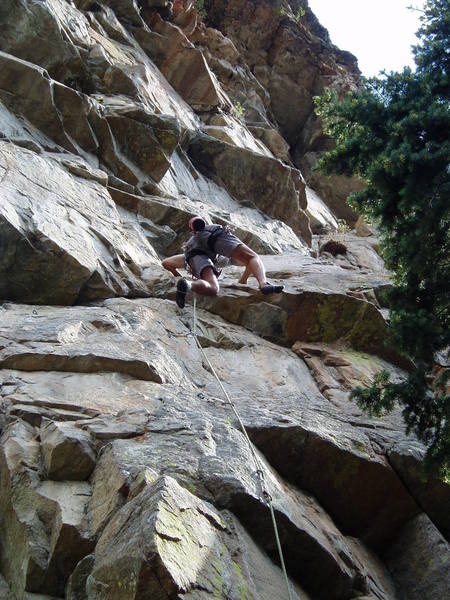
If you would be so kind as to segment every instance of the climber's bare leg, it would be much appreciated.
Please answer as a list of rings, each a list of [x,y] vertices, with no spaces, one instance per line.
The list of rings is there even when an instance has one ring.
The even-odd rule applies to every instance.
[[[247,284],[248,278],[252,275],[252,271],[249,265],[247,265],[246,264],[245,269],[238,281],[238,283],[243,284]]]
[[[170,272],[176,277],[181,277],[181,275],[177,270],[181,268],[184,268],[185,264],[185,257],[183,253],[178,255],[174,255],[170,257],[164,258],[161,264],[164,268]]]
[[[201,273],[201,279],[196,280],[191,283],[191,290],[199,294],[210,296],[217,296],[219,289],[219,284],[212,267],[205,267]]]
[[[267,284],[264,266],[259,256],[245,244],[241,244],[231,253],[231,259],[242,265],[246,265],[244,272],[239,280],[239,283],[246,284],[249,277],[253,275],[257,280],[260,288]]]
[[[249,267],[243,262],[239,260],[235,259],[233,259],[233,261],[234,265],[238,266],[242,266],[246,267],[240,278],[237,283],[246,284],[248,279],[252,274],[252,273]]]

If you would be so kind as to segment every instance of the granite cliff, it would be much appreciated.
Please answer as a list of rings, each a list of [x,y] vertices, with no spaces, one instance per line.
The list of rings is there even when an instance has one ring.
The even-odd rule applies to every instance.
[[[174,278],[160,267],[161,258],[181,250],[190,215],[199,213],[230,228],[262,256],[270,279],[285,285],[283,294],[265,298],[254,285],[238,285],[239,268],[230,266],[222,279],[219,297],[198,299],[198,338],[237,407],[259,458],[273,503],[294,599],[437,600],[445,596],[449,586],[450,487],[440,481],[423,481],[420,466],[425,448],[405,434],[400,412],[379,420],[367,417],[347,398],[354,384],[368,382],[383,365],[399,378],[409,365],[385,345],[387,312],[382,295],[390,279],[377,252],[375,232],[359,222],[344,200],[362,181],[323,177],[312,170],[319,154],[331,146],[313,112],[313,97],[329,86],[343,92],[359,85],[356,58],[336,48],[304,0],[2,0],[0,7],[0,575],[0,598],[11,600],[153,600],[174,599],[285,600],[288,596],[279,563],[269,510],[261,494],[249,446],[192,334],[193,303],[181,311],[174,302]]]

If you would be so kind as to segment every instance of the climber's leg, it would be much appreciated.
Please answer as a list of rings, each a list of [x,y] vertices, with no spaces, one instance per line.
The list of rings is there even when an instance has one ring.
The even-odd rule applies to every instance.
[[[244,244],[241,244],[235,249],[231,255],[232,260],[245,265],[245,270],[238,282],[241,283],[246,284],[249,276],[252,275],[257,279],[260,289],[263,294],[280,293],[284,288],[285,286],[269,284],[266,279],[264,266],[259,256],[252,250]]]

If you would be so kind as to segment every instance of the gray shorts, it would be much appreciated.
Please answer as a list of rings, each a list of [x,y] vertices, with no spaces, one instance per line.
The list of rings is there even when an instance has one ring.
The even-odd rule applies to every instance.
[[[242,245],[242,241],[233,234],[229,232],[225,231],[218,236],[216,240],[214,245],[214,249],[215,253],[226,257],[230,258],[234,250],[240,245]]]
[[[212,260],[206,255],[196,255],[189,259],[188,263],[194,277],[198,279],[201,278],[202,271],[207,267],[212,267],[214,270],[214,265]]]

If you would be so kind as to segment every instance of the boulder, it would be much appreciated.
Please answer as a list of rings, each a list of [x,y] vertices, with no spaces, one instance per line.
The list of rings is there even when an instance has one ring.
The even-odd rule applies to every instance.
[[[12,320],[3,332],[12,339],[14,334],[11,328],[19,328],[32,319],[37,326],[40,317],[53,315],[57,318],[41,320],[42,329],[27,325],[28,334],[17,344],[11,343],[3,347],[0,365],[4,368],[15,368],[25,371],[34,371],[38,370],[89,373],[105,371],[123,373],[146,381],[181,383],[184,378],[183,371],[170,357],[163,347],[152,339],[154,332],[147,332],[146,348],[137,346],[137,340],[132,332],[136,324],[127,323],[120,314],[105,316],[102,310],[95,307],[80,307],[76,309],[64,308],[57,311],[50,307],[42,307],[33,314],[27,306],[22,306],[21,317],[16,311],[19,306],[10,306],[10,317],[15,313],[17,321]],[[122,327],[129,328],[130,336],[126,344],[122,339]],[[55,347],[52,343],[56,336],[58,340]],[[55,350],[49,353],[50,346]],[[151,310],[147,315],[151,319]]]
[[[66,600],[86,600],[86,584],[94,563],[94,555],[90,554],[85,557],[79,562],[68,580],[66,588]]]
[[[14,596],[4,578],[0,575],[0,594],[2,599],[3,597],[3,600],[16,600],[15,596]]]
[[[36,509],[50,534],[49,539],[49,555],[45,579],[38,590],[29,591],[43,591],[58,596],[63,596],[67,579],[81,559],[92,551],[94,543],[90,533],[86,512],[91,493],[90,486],[87,482],[69,482],[43,481],[36,490]]]
[[[272,497],[289,575],[304,586],[313,597],[330,598],[330,585],[337,599],[358,593],[393,600],[389,579],[361,539],[378,549],[385,547],[396,528],[401,527],[420,511],[385,458],[386,450],[403,437],[400,416],[379,421],[365,417],[343,396],[333,402],[322,396],[316,384],[317,372],[310,372],[304,361],[309,357],[322,360],[316,367],[326,371],[344,390],[353,383],[352,377],[369,377],[379,362],[351,373],[348,365],[356,363],[356,354],[313,343],[301,346],[301,358],[291,351],[263,340],[257,335],[198,308],[198,337],[236,404],[254,442],[271,462],[270,466],[260,453],[268,489]],[[230,511],[273,562],[277,560],[270,516],[261,497],[249,447],[230,408],[221,402],[218,385],[189,335],[191,313],[180,314],[172,302],[155,299],[137,301],[114,300],[97,307],[52,309],[54,328],[42,329],[47,309],[37,308],[35,319],[22,322],[17,313],[10,321],[17,322],[17,335],[11,326],[2,332],[5,339],[20,335],[21,344],[39,346],[41,352],[54,353],[53,339],[78,341],[69,335],[73,322],[86,324],[79,331],[90,330],[87,323],[96,323],[96,333],[90,341],[90,347],[111,346],[117,323],[128,336],[150,334],[153,343],[162,344],[169,356],[182,356],[186,377],[181,387],[175,382],[157,383],[133,378],[126,374],[3,371],[7,403],[46,390],[40,402],[70,408],[74,388],[80,408],[116,412],[119,407],[129,407],[120,414],[80,420],[75,426],[89,433],[102,450],[91,477],[92,497],[85,496],[90,529],[83,552],[91,553],[90,540],[107,533],[111,546],[117,517],[162,476],[170,476],[199,500],[214,504],[215,510]],[[73,586],[79,590],[91,581],[92,559],[87,559],[77,567],[71,562]],[[50,537],[53,524],[48,507],[54,506],[46,493],[38,503],[48,537],[46,557],[50,556]],[[53,573],[60,569],[69,576],[64,549],[61,545],[61,559],[53,558]],[[47,569],[46,588],[39,580],[34,589],[54,593],[55,579]],[[63,311],[66,329],[58,329],[56,313]],[[98,313],[106,308],[111,316],[108,321]],[[358,536],[358,543],[348,540],[343,533]],[[121,336],[121,352],[128,352]],[[84,535],[81,521],[77,535]],[[106,566],[100,578],[108,577]]]
[[[415,498],[418,504],[427,514],[434,525],[446,539],[450,542],[450,520],[448,508],[450,501],[450,486],[447,482],[432,476],[424,477],[422,462],[424,457],[424,449],[419,443],[407,443],[398,441],[389,451],[389,460],[411,495]]]
[[[344,432],[342,427],[339,439],[335,439],[328,419],[317,418],[314,426],[303,427],[297,423],[274,428],[251,426],[250,433],[252,440],[282,475],[297,486],[314,494],[346,535],[355,536],[378,548],[392,537],[392,533],[420,510],[385,459],[374,450],[372,440],[361,431]],[[302,461],[297,459],[301,453]]]
[[[398,534],[387,552],[386,561],[398,589],[400,598],[406,600],[437,600],[446,596],[450,587],[450,549],[449,545],[425,514],[421,513],[404,526]]]
[[[160,16],[155,14],[151,22],[151,32],[145,29],[139,29],[135,31],[135,36],[138,42],[156,64],[169,82],[185,101],[197,112],[206,112],[230,104],[209,67],[202,52],[189,41],[179,27],[162,20]]]
[[[28,372],[0,369],[1,397],[7,399],[1,408],[6,412],[6,407],[13,407],[17,404],[43,408],[49,410],[48,418],[60,421],[50,410],[76,412],[78,416],[76,420],[86,420],[91,416],[96,416],[100,413],[117,412],[121,409],[128,408],[140,408],[144,397],[150,406],[154,403],[148,396],[139,392],[140,380],[134,380],[137,387],[135,392],[126,396],[116,393],[126,381],[131,380],[130,376],[114,373],[103,372],[91,374],[85,374],[72,372],[42,371],[32,371]],[[103,389],[101,395],[92,394],[92,389]]]
[[[6,107],[1,101],[0,104],[0,139],[9,141],[17,146],[31,150],[38,154],[43,153],[43,147],[53,151],[58,149],[57,143],[51,141],[48,137],[43,134],[35,127],[28,122],[23,117],[15,115],[10,111]]]
[[[31,63],[19,59],[0,51],[0,99],[12,112],[20,114],[29,120],[33,125],[58,144],[69,151],[75,151],[75,147],[65,130],[62,120],[62,116],[55,103],[56,97],[53,90],[59,85],[52,81],[45,70]],[[61,92],[57,94],[60,100],[77,94],[69,89],[65,89],[60,85]],[[90,145],[96,145],[92,139]]]
[[[296,341],[329,343],[340,339],[356,350],[374,354],[406,368],[409,364],[384,344],[387,328],[383,313],[373,302],[373,290],[387,282],[387,273],[378,269],[365,274],[365,284],[361,289],[361,276],[352,268],[345,269],[326,260],[317,260],[312,258],[286,255],[264,257],[267,277],[285,285],[283,293],[266,297],[250,286],[236,286],[228,273],[225,281],[232,283],[215,298],[201,297],[200,305],[230,321],[252,329],[256,327],[259,335],[280,344],[292,346]]]
[[[135,26],[142,26],[144,23],[141,16],[141,10],[137,0],[105,0],[105,4],[112,8],[119,19],[125,23]],[[80,0],[83,2],[86,0]]]
[[[250,126],[249,128],[252,134],[264,143],[267,148],[272,152],[275,157],[283,161],[288,162],[290,161],[289,146],[277,129],[273,128],[257,126]]]
[[[327,32],[319,23],[307,4],[301,6],[306,12],[300,19],[296,13],[300,4],[276,3],[266,0],[256,3],[252,0],[239,1],[209,0],[208,5],[208,24],[218,29],[232,40],[240,55],[243,63],[248,65],[270,99],[271,114],[264,113],[263,117],[277,123],[282,135],[291,147],[291,154],[294,164],[302,171],[309,186],[317,191],[336,217],[354,223],[358,217],[346,204],[347,195],[359,184],[356,180],[342,177],[329,180],[318,173],[311,174],[311,168],[316,162],[319,154],[330,147],[330,140],[324,134],[320,123],[314,113],[313,97],[322,93],[326,87],[335,89],[341,94],[357,87],[360,75],[355,57],[335,47],[331,42]]]
[[[382,258],[379,253],[378,243],[374,237],[362,238],[355,233],[348,231],[344,233],[334,232],[331,237],[328,233],[316,237],[319,248],[331,240],[335,241],[338,245],[342,244],[345,248],[346,252],[340,255],[333,256],[333,263],[339,265],[345,269],[351,269],[365,275],[371,272],[377,272],[386,276],[386,282],[384,286],[377,286],[376,293],[380,292],[383,288],[391,285],[389,280],[390,274],[386,269]],[[354,287],[355,291],[362,290],[364,286]],[[372,297],[371,301],[377,304],[377,300]],[[332,259],[329,255],[328,260]],[[381,306],[386,307],[385,303]]]
[[[18,417],[31,425],[35,427],[40,427],[42,423],[49,420],[66,421],[76,421],[82,418],[86,418],[86,416],[80,412],[62,409],[46,408],[45,405],[34,405],[33,402],[28,399],[22,403],[11,397],[11,404],[8,408],[8,415],[9,419],[16,417]]]
[[[98,492],[104,501],[96,501],[97,507],[123,506],[126,492],[145,467],[175,477],[182,485],[201,498],[214,501],[215,506],[230,509],[272,557],[277,555],[270,518],[259,498],[256,480],[252,475],[252,460],[243,437],[228,426],[223,427],[217,419],[213,428],[203,417],[198,417],[198,408],[193,410],[184,426],[168,415],[154,416],[146,434],[137,443],[130,440],[117,440],[105,449],[95,471],[93,502]],[[339,598],[355,586],[365,586],[364,582],[358,579],[353,554],[328,517],[313,500],[292,487],[289,500],[281,494],[280,483],[270,469],[266,473],[270,493],[272,494],[282,541],[289,571],[318,597],[329,597],[330,588],[321,584],[316,576],[316,565],[321,564],[333,582],[334,596]],[[108,487],[106,477],[115,463],[114,471],[123,473],[128,480],[124,487]],[[110,531],[118,531],[114,515],[103,531],[103,536],[112,537]],[[123,511],[127,514],[134,499],[124,505],[117,515]],[[181,443],[175,443],[174,433]],[[105,503],[105,491],[109,499]]]
[[[338,222],[332,211],[328,207],[322,199],[314,190],[308,186],[306,187],[307,205],[306,212],[310,220],[311,227],[313,234],[322,234],[328,231],[337,232],[339,226]]]
[[[116,204],[137,215],[140,223],[148,230],[151,226],[157,236],[157,240],[152,241],[152,245],[162,247],[164,254],[180,253],[185,239],[190,217],[198,211],[198,205],[194,202],[184,201],[183,205],[175,198],[163,198],[147,195],[143,196],[112,188],[108,189]],[[217,206],[203,204],[201,214],[210,222],[219,224],[232,230],[239,239],[260,254],[274,254],[281,253],[283,249],[290,250],[295,249],[300,253],[307,253],[306,245],[292,230],[282,222],[266,218],[259,212],[253,209],[244,209],[237,203],[230,200],[230,211],[224,210]],[[170,228],[165,224],[171,222]]]
[[[365,186],[364,181],[356,177],[350,178],[343,175],[324,175],[314,169],[321,152],[310,152],[303,155],[301,159],[294,158],[294,162],[301,170],[309,187],[310,187],[317,193],[336,219],[342,221],[351,227],[355,226],[358,219],[358,214],[350,206],[346,201],[351,193],[361,191]]]
[[[280,570],[273,566],[261,550],[253,544],[237,520],[229,513],[220,514],[211,504],[199,499],[170,477],[162,477],[150,485],[118,511],[105,529],[96,547],[94,567],[87,581],[87,598],[102,598],[127,600],[141,597],[144,592],[155,597],[166,595],[170,597],[180,594],[187,598],[195,598],[200,593],[257,599],[286,598],[287,594]],[[296,594],[293,587],[293,598],[307,597],[300,589]]]
[[[82,482],[58,482],[42,481],[43,471],[40,461],[40,449],[35,430],[19,421],[9,425],[2,435],[0,442],[1,509],[0,518],[3,533],[0,567],[6,579],[20,597],[25,597],[26,592],[61,596],[64,592],[65,581],[81,558],[91,550],[92,543],[86,518],[86,508],[90,493],[90,484]]]
[[[24,302],[72,304],[79,297],[90,298],[145,293],[146,287],[140,276],[143,266],[157,263],[156,253],[145,238],[144,232],[137,227],[130,228],[125,225],[107,191],[98,181],[73,176],[56,160],[0,141],[0,171],[3,175],[3,201],[0,211],[0,225],[2,256],[0,263],[0,298]]]
[[[35,491],[39,484],[39,472],[41,468],[39,443],[36,438],[36,433],[33,428],[19,421],[10,425],[3,431],[0,442],[0,520],[2,535],[2,551],[0,555],[0,569],[7,582],[20,597],[26,591],[40,591],[45,581],[50,547],[49,534],[36,509],[36,496]]]
[[[90,44],[89,23],[85,15],[64,0],[44,0],[38,3],[29,0],[25,0],[19,4],[11,0],[5,0],[1,3],[0,12],[0,20],[2,24],[2,37],[0,41],[0,50],[12,54],[18,58],[38,65],[49,72],[52,78],[62,82],[72,82],[83,78],[82,58],[84,48]]]
[[[347,396],[352,389],[358,385],[370,385],[378,372],[384,369],[389,371],[394,380],[400,380],[404,374],[400,369],[396,369],[389,363],[372,355],[354,351],[339,343],[331,344],[296,342],[292,347],[293,351],[305,361],[322,394],[331,401],[336,401],[339,405],[339,398]]]
[[[189,146],[189,155],[197,168],[204,174],[210,177],[216,177],[235,198],[242,202],[250,202],[274,218],[282,220],[292,227],[295,232],[301,234],[306,243],[310,244],[311,238],[308,220],[302,209],[306,208],[306,199],[304,182],[300,172],[284,165],[281,161],[244,150],[202,134],[195,137]]]
[[[133,410],[122,411],[113,417],[106,416],[94,418],[83,422],[77,424],[99,441],[104,442],[115,439],[120,439],[135,438],[142,435],[148,430],[149,415],[148,410],[144,409],[132,411]]]
[[[50,421],[41,426],[41,440],[44,463],[47,477],[52,480],[71,480],[84,481],[89,477],[95,465],[96,457],[91,438],[89,434],[69,424]]]
[[[243,149],[246,149],[261,155],[272,158],[275,156],[271,151],[269,147],[264,145],[257,137],[252,134],[250,127],[245,126],[236,110],[236,115],[226,115],[222,113],[202,117],[205,124],[202,128],[202,132],[219,140]]]
[[[355,232],[357,236],[362,237],[370,237],[376,235],[376,228],[365,220],[363,217],[359,217],[355,225]]]
[[[125,503],[130,485],[130,475],[127,469],[116,462],[109,451],[107,446],[101,454],[91,479],[92,487],[92,495],[89,507],[89,515],[92,532],[98,537],[111,518],[121,506]]]
[[[160,181],[170,166],[170,158],[180,139],[180,132],[179,125],[174,119],[151,114],[132,105],[126,105],[122,108],[111,108],[104,112],[106,119],[120,151],[124,156],[137,165],[142,172],[151,176],[154,181]]]

